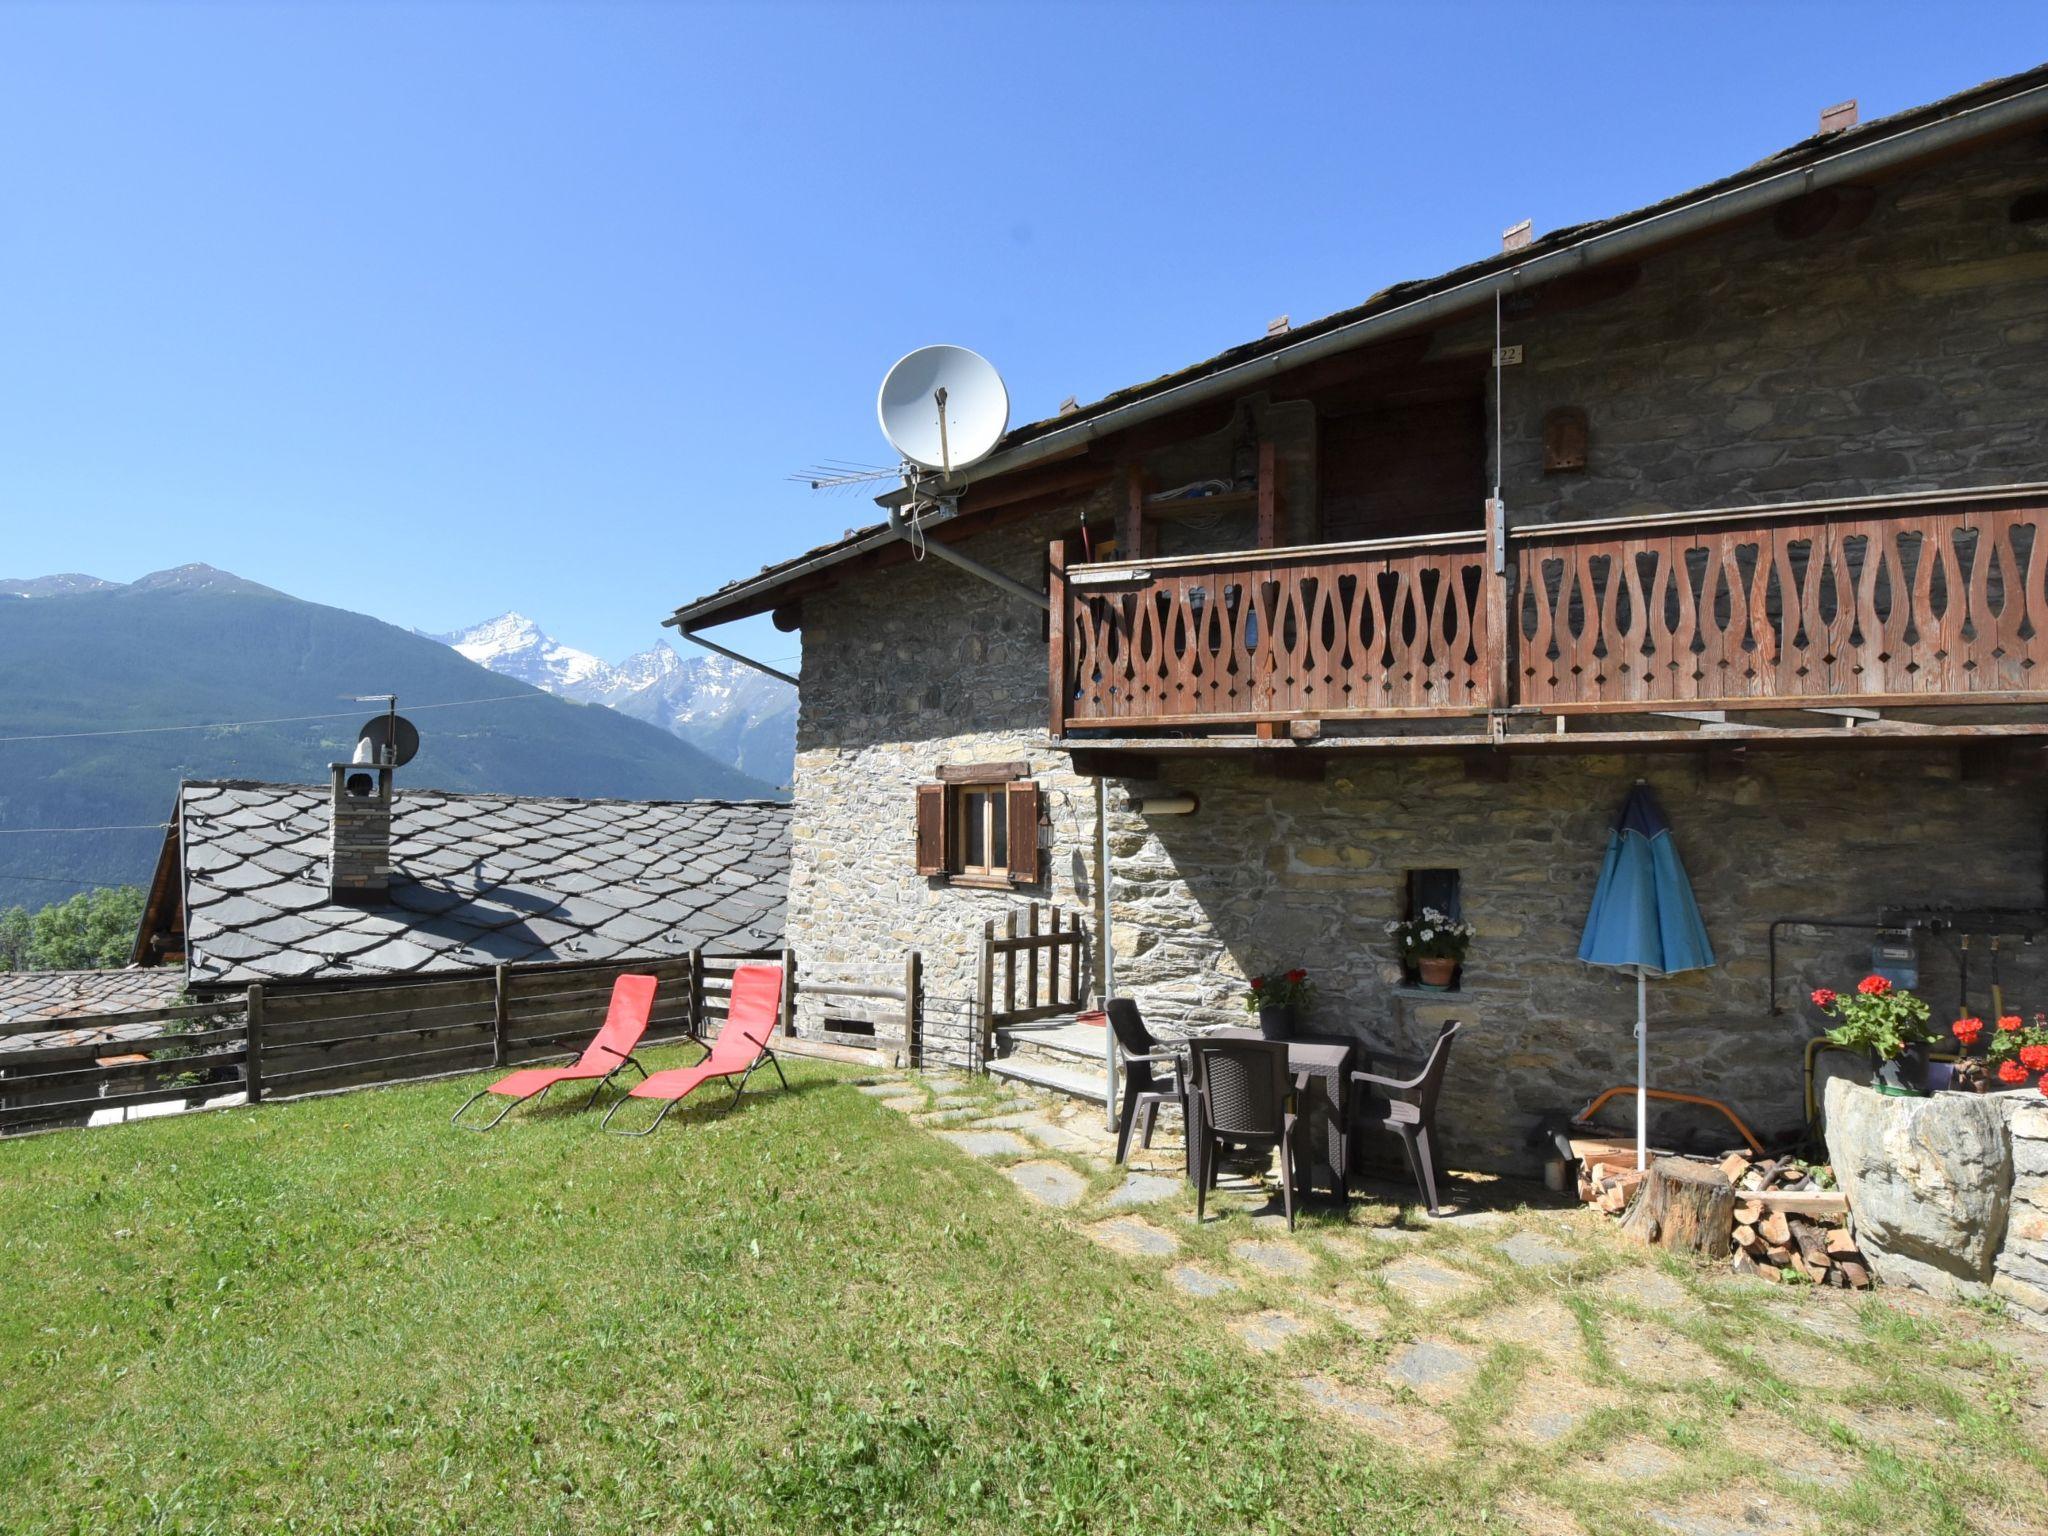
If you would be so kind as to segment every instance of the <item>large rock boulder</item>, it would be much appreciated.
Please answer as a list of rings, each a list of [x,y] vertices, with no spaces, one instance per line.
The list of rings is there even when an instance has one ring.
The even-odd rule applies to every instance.
[[[1834,1171],[1851,1205],[1858,1244],[1882,1280],[1946,1295],[1977,1294],[1991,1280],[2008,1221],[2013,1180],[2012,1152],[2006,1113],[1995,1097],[1947,1092],[1931,1098],[1890,1097],[1839,1077],[1826,1085],[1826,1142]]]

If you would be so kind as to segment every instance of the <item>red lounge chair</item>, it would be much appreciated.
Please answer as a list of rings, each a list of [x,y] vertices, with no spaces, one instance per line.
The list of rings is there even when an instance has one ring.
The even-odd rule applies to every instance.
[[[724,1110],[729,1113],[740,1097],[752,1072],[764,1061],[773,1066],[784,1090],[789,1087],[769,1042],[779,1021],[783,976],[779,966],[749,965],[734,969],[727,1021],[703,1060],[692,1066],[661,1071],[646,1077],[608,1110],[602,1128],[610,1132],[610,1119],[631,1098],[664,1100],[662,1109],[645,1129],[612,1131],[611,1135],[644,1136],[655,1130],[673,1107],[711,1078],[739,1079]]]
[[[450,1122],[469,1130],[488,1131],[520,1104],[540,1097],[559,1082],[596,1080],[586,1108],[620,1070],[631,1064],[645,1079],[648,1073],[632,1054],[648,1025],[658,983],[655,976],[628,974],[617,977],[603,1025],[574,1065],[557,1068],[527,1068],[512,1073],[473,1096],[454,1115]],[[476,1103],[488,1095],[499,1095],[512,1101],[484,1124],[466,1124],[461,1117]]]

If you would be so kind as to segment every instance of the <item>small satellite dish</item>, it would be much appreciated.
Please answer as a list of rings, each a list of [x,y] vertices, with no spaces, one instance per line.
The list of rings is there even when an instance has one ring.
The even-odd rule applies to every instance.
[[[394,714],[385,714],[373,718],[359,730],[357,760],[364,761],[362,754],[367,747],[369,763],[399,767],[409,763],[416,755],[420,745],[420,733],[408,718]]]
[[[882,432],[905,460],[923,468],[946,472],[975,463],[992,451],[1008,426],[1008,392],[995,368],[976,352],[956,346],[938,345],[913,350],[890,369],[879,390],[877,410]]]

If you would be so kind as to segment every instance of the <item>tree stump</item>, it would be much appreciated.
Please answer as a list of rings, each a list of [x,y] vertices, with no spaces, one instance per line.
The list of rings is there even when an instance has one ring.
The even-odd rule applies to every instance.
[[[1620,1225],[1622,1230],[1641,1241],[1718,1260],[1730,1256],[1736,1191],[1724,1173],[1714,1164],[1684,1158],[1664,1157],[1652,1162],[1633,1205]]]

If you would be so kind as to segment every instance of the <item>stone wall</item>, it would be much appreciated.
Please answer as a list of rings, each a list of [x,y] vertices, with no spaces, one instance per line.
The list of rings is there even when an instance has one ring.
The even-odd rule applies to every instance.
[[[2013,1170],[2012,1200],[2004,1239],[1990,1287],[2009,1304],[2017,1317],[2048,1332],[2048,1102],[2022,1102],[2018,1094],[2000,1096],[2008,1100]]]
[[[1738,778],[1709,778],[1695,757],[1522,758],[1504,784],[1471,780],[1450,760],[1343,758],[1322,785],[1272,778],[1224,762],[1175,763],[1170,784],[1201,797],[1197,815],[1146,823],[1119,807],[1111,820],[1118,978],[1162,1024],[1233,1019],[1245,973],[1278,963],[1309,964],[1323,989],[1317,1020],[1395,1049],[1418,1047],[1448,1011],[1467,1019],[1444,1108],[1452,1159],[1479,1166],[1532,1166],[1527,1137],[1540,1118],[1633,1076],[1632,985],[1573,959],[1610,819],[1636,776],[1652,781],[1676,826],[1722,966],[1652,988],[1652,1066],[1658,1082],[1727,1098],[1763,1130],[1801,1118],[1800,1047],[1815,1029],[1804,992],[1867,969],[1868,933],[1789,929],[1776,1015],[1766,988],[1767,925],[1775,917],[1873,918],[1885,906],[2040,906],[2044,813],[2038,788],[1963,781],[1954,752],[1754,754]],[[2048,442],[2036,425],[2048,390],[2048,250],[2004,211],[2013,191],[2048,181],[2048,156],[2030,139],[1894,183],[1858,231],[1786,243],[1765,222],[1648,262],[1636,289],[1602,305],[1517,325],[1529,361],[1507,375],[1509,499],[1516,520],[2048,478]],[[1048,742],[1044,616],[938,560],[859,575],[806,598],[790,904],[790,935],[805,970],[896,972],[909,945],[926,956],[928,1059],[967,1060],[978,930],[1028,898],[1094,907],[1094,790]],[[946,763],[1028,758],[1045,791],[1047,880],[1034,892],[969,891],[913,874],[913,788]],[[1401,989],[1379,927],[1399,912],[1406,869],[1460,868],[1466,912],[1481,928],[1463,994],[1451,1000]],[[965,538],[968,553],[1036,586],[1051,536],[1115,517],[1114,488],[1054,515]],[[1581,476],[1540,476],[1541,414],[1557,403],[1585,406],[1592,422],[1592,466]],[[2042,959],[2007,950],[2001,978],[2014,1001],[2048,1007]],[[1923,990],[1946,1018],[1958,1002],[1957,955],[1929,942]],[[1986,959],[1979,940],[1969,1005],[1987,1012]],[[1491,345],[1491,328],[1441,338],[1440,350]]]
[[[1867,220],[1853,231],[1785,240],[1767,216],[1723,235],[1644,260],[1638,286],[1623,296],[1578,309],[1505,322],[1505,342],[1524,346],[1524,363],[1503,370],[1504,492],[1515,523],[2048,479],[2048,446],[2040,429],[2048,388],[2048,223],[2014,224],[2007,213],[2015,195],[2048,187],[2048,143],[2036,134],[1886,183]],[[1541,419],[1556,406],[1584,407],[1591,431],[1586,471],[1543,474]],[[1437,354],[1488,353],[1494,337],[1491,316],[1443,331]]]

